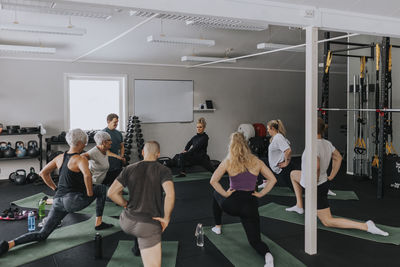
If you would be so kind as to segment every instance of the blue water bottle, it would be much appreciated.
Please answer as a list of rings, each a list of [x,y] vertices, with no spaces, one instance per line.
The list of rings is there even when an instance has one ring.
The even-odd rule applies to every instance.
[[[36,230],[35,217],[35,215],[33,211],[30,211],[28,215],[28,231],[31,232]]]

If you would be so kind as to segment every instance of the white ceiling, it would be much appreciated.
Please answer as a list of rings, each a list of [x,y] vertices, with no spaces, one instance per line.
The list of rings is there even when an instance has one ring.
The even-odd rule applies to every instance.
[[[266,2],[275,2],[291,4],[312,6],[319,8],[326,8],[343,11],[361,13],[388,17],[399,18],[400,16],[400,4],[399,0],[382,0],[378,1],[362,0],[302,0],[269,0]]]
[[[94,61],[177,65],[186,66],[195,64],[179,61],[182,56],[191,55],[221,57],[225,56],[227,50],[233,50],[229,53],[230,57],[239,56],[259,52],[256,48],[257,43],[264,42],[269,42],[289,44],[300,44],[305,42],[304,31],[281,26],[270,25],[267,30],[259,31],[246,31],[217,29],[194,26],[186,26],[185,21],[155,18],[146,23],[119,39],[80,60]],[[0,31],[0,44],[41,46],[48,47],[55,47],[58,51],[53,55],[44,55],[22,54],[0,52],[0,57],[23,58],[30,58],[71,61],[102,45],[123,33],[147,18],[129,14],[132,9],[126,8],[64,2],[57,2],[56,8],[71,9],[83,11],[94,10],[112,14],[109,20],[77,16],[71,16],[71,21],[74,26],[87,29],[87,34],[83,36],[68,36],[20,32]],[[220,66],[250,68],[262,68],[304,70],[304,53],[280,52],[257,57],[241,60],[234,64],[216,64]],[[17,21],[21,24],[56,26],[66,27],[69,23],[70,16],[0,9],[0,23],[10,23]],[[146,43],[147,35],[157,35],[162,32],[168,36],[211,39],[215,40],[216,45],[212,47],[206,47],[186,45]],[[345,1],[308,1],[282,0],[282,2],[311,5],[334,8],[344,5]],[[18,0],[1,0],[2,4],[11,2],[20,4],[33,3],[41,3],[48,4],[50,1]],[[359,1],[353,1],[359,3],[346,4],[350,9],[360,5]],[[243,23],[258,24],[253,21],[244,21]],[[343,63],[345,59],[334,59]],[[393,15],[400,10],[393,9]],[[265,23],[257,23],[261,26],[265,26]],[[337,33],[332,35],[341,35]]]

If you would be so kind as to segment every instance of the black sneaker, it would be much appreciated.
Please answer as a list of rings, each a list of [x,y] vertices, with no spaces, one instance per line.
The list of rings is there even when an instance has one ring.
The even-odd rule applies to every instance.
[[[0,256],[6,253],[7,251],[8,253],[9,247],[8,242],[4,240],[3,239],[0,243]]]
[[[137,239],[134,243],[134,245],[131,250],[132,250],[132,252],[134,255],[139,257],[140,256],[141,256],[140,250],[138,246]]]
[[[103,221],[100,225],[96,226],[95,225],[95,230],[104,230],[110,228],[114,226],[113,224],[108,224],[104,222]]]

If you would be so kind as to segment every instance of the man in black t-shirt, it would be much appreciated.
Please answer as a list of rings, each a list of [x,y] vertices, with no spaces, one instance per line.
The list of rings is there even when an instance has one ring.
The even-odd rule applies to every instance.
[[[155,141],[150,141],[146,143],[142,152],[145,160],[130,165],[124,169],[111,186],[108,192],[108,197],[116,203],[125,208],[120,216],[120,224],[123,231],[137,238],[144,266],[161,266],[161,234],[167,227],[169,223],[175,200],[174,186],[170,169],[157,162],[160,152],[159,144]],[[123,187],[127,187],[129,191],[129,201],[122,196]],[[165,194],[164,206],[162,196],[163,190]]]

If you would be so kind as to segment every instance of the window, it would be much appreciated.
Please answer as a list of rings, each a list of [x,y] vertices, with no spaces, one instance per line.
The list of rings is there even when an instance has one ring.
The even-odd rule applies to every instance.
[[[90,76],[66,75],[66,96],[67,100],[66,107],[66,129],[80,128],[84,130],[98,130],[106,127],[106,118],[109,113],[116,113],[119,117],[119,122],[118,129],[122,131],[125,127],[126,109],[126,77],[122,76],[111,77],[101,76]]]

